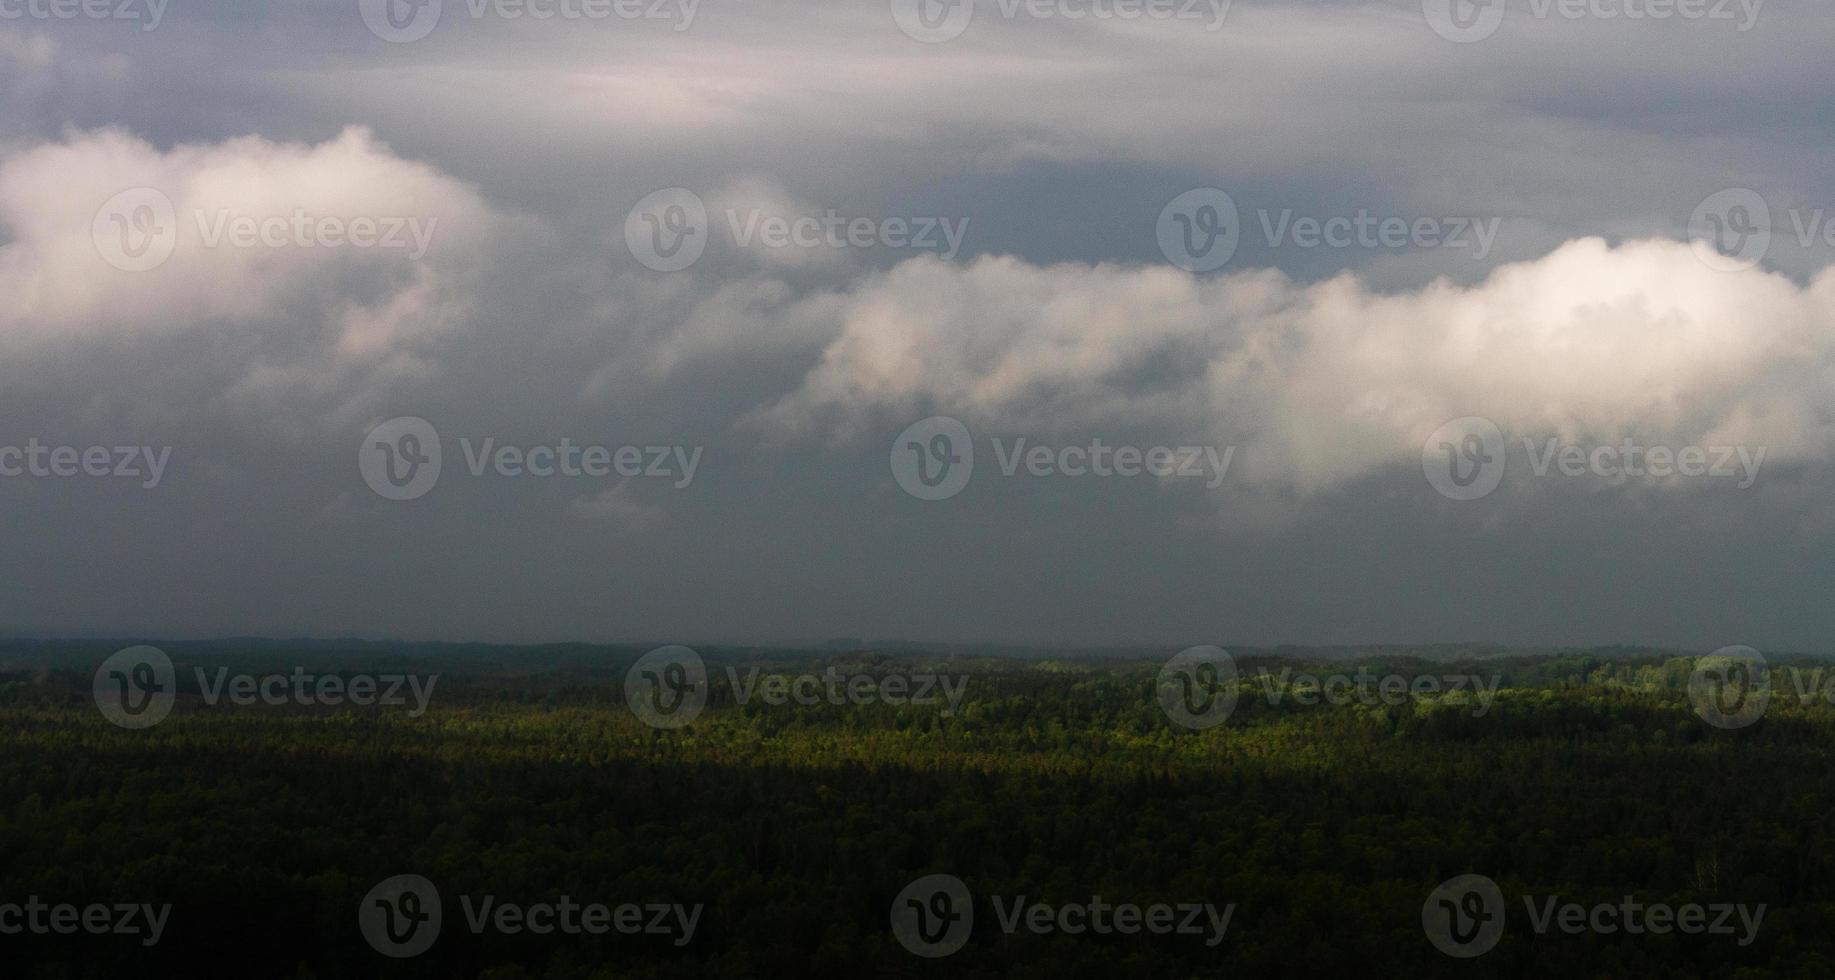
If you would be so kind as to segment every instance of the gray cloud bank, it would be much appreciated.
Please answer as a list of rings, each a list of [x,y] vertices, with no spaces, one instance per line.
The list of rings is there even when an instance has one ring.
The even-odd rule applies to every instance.
[[[142,42],[56,23],[0,33],[0,383],[1,445],[171,447],[162,484],[24,475],[0,480],[16,543],[0,564],[16,598],[0,627],[57,632],[389,634],[464,639],[768,639],[839,635],[1101,642],[1492,640],[1828,645],[1829,458],[1835,451],[1835,281],[1825,243],[1791,234],[1835,188],[1815,166],[1829,146],[1808,45],[1829,23],[1769,6],[1754,32],[1776,41],[1761,80],[1802,111],[1794,137],[1760,136],[1730,108],[1746,78],[1711,87],[1678,67],[1705,50],[1743,60],[1742,43],[1679,24],[1609,63],[1600,44],[1623,24],[1576,28],[1562,71],[1529,68],[1525,51],[1568,25],[1527,21],[1489,47],[1507,87],[1435,85],[1420,52],[1448,79],[1479,77],[1482,54],[1432,36],[1401,7],[1233,10],[1221,38],[1170,26],[988,24],[942,46],[916,45],[885,16],[783,7],[702,12],[685,33],[624,24],[577,31],[455,20],[418,45],[388,45],[323,12],[229,19],[178,10]],[[1224,271],[1193,275],[1158,260],[1152,220],[1169,197],[1201,184],[1227,185],[1244,205],[1314,214],[1497,215],[1505,230],[1490,261],[1412,249],[1305,250],[1249,241]],[[959,418],[978,439],[1234,448],[1224,484],[1003,476],[987,440],[972,484],[959,498],[929,504],[904,494],[885,462],[894,434],[930,414]],[[659,274],[632,260],[620,228],[633,202],[674,183],[697,188],[712,210],[968,219],[963,255],[894,248],[766,248],[719,241],[690,270]],[[707,448],[691,486],[636,477],[501,479],[465,475],[459,436],[521,447],[573,443]],[[1765,452],[1757,481],[1536,477],[1530,457],[1549,440],[1563,446],[1743,447]],[[418,501],[385,501],[366,488],[355,455],[369,428],[397,415],[429,418],[453,445],[438,489]],[[1502,489],[1480,501],[1448,501],[1422,479],[1423,446],[1444,423],[1468,415],[1495,421],[1514,456]],[[1774,204],[1774,247],[1754,268],[1714,269],[1681,234],[1691,208],[1712,190],[1757,185]],[[171,202],[177,239],[156,269],[118,269],[98,244],[98,213],[112,197],[140,187]],[[299,55],[262,62],[279,24],[298,26],[303,50],[347,29],[359,47],[335,73]],[[1674,81],[1681,110],[1660,120],[1638,71]],[[362,223],[400,225],[404,248],[350,242]],[[153,102],[136,93],[160,79],[201,97]],[[1575,92],[1615,78],[1627,84],[1605,102]],[[201,68],[182,57],[215,43],[223,54]],[[239,244],[236,219],[273,220]],[[1318,57],[1274,60],[1263,45]]]

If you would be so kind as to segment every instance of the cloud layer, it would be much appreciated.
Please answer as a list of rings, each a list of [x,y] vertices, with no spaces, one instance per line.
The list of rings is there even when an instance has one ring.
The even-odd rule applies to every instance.
[[[172,376],[140,379],[190,404],[167,403],[172,412],[198,411],[221,397],[281,417],[322,410],[404,377],[436,370],[432,358],[440,335],[468,327],[475,315],[470,277],[512,225],[468,186],[422,164],[402,160],[365,129],[353,128],[317,145],[278,143],[257,137],[160,149],[119,129],[87,132],[15,152],[0,162],[0,288],[10,299],[0,314],[1,376],[28,385],[40,358],[110,361],[121,352],[155,344],[169,350],[205,341],[208,363],[191,358],[169,364]],[[207,387],[200,370],[215,374]]]
[[[1805,288],[1764,271],[1720,272],[1705,267],[1686,243],[1643,241],[1617,246],[1584,238],[1537,260],[1503,266],[1471,288],[1440,281],[1418,290],[1377,294],[1351,274],[1305,286],[1266,270],[1204,278],[1169,269],[1068,265],[1039,268],[1011,258],[984,258],[964,267],[916,258],[856,286],[832,310],[836,335],[799,387],[757,417],[767,428],[852,434],[888,418],[954,413],[992,430],[1050,435],[1154,431],[1242,447],[1245,477],[1299,491],[1327,490],[1418,455],[1426,438],[1448,420],[1476,414],[1519,436],[1615,443],[1628,436],[1644,444],[1766,446],[1776,458],[1829,458],[1835,402],[1827,381],[1835,335],[1835,273],[1824,272]]]
[[[986,1],[961,37],[931,45],[902,34],[889,6],[703,0],[691,22],[512,18],[453,1],[425,40],[391,44],[365,27],[358,4],[173,5],[159,24],[24,19],[0,34],[0,442],[171,447],[157,491],[111,482],[0,478],[11,537],[0,579],[32,600],[0,613],[0,629],[748,641],[834,635],[1168,642],[1466,639],[1835,645],[1830,380],[1835,251],[1817,231],[1835,208],[1828,52],[1835,21],[1811,6],[1768,0],[1752,22],[1538,17],[1517,6],[1491,39],[1458,45],[1435,34],[1417,1],[1234,3],[1223,23],[1007,15]],[[980,439],[1235,446],[1228,479],[1212,490],[1187,481],[1005,480],[989,458],[959,497],[932,504],[905,494],[886,463],[893,436],[933,413],[960,417]],[[1512,479],[1479,503],[1448,501],[1423,480],[1422,444],[1441,424],[1483,415],[1517,441],[1764,448],[1758,483]],[[472,478],[463,471],[458,438],[526,449],[554,444],[706,447],[695,481]],[[1496,248],[1311,247],[1259,238],[1263,213],[1317,220],[1356,214],[1497,221]],[[728,241],[726,211],[787,217],[835,214],[876,227],[927,216],[967,229],[959,253],[887,245],[770,248]],[[372,493],[354,459],[372,425],[408,415],[436,424],[454,459],[435,491],[403,504]],[[1194,276],[1163,263],[1155,220],[1169,200],[1201,186],[1226,189],[1242,209],[1242,244],[1224,270]],[[635,203],[672,186],[698,193],[722,232],[688,271],[657,273],[627,249],[622,226]],[[1721,273],[1682,240],[1698,203],[1735,186],[1768,200],[1775,236],[1761,268]],[[418,219],[425,249],[349,246],[355,225]],[[171,253],[139,272],[121,257],[166,218]],[[278,220],[272,241],[236,242],[239,219]]]
[[[605,384],[664,384],[690,363],[728,371],[771,348],[803,353],[808,366],[732,412],[730,430],[788,444],[845,442],[930,413],[956,415],[986,430],[1041,435],[1148,435],[1241,447],[1243,479],[1290,492],[1332,490],[1417,455],[1427,435],[1452,418],[1479,415],[1518,435],[1576,441],[1764,445],[1775,459],[1826,459],[1831,451],[1829,364],[1835,337],[1835,271],[1800,286],[1778,273],[1711,269],[1683,242],[1586,239],[1533,260],[1503,265],[1470,287],[1440,279],[1418,289],[1376,291],[1351,272],[1309,285],[1268,269],[1198,277],[1167,266],[1036,264],[1005,255],[957,263],[923,255],[874,272],[833,249],[732,248],[727,275],[605,277],[571,283],[588,323],[565,342],[587,349],[628,343],[614,361],[566,384],[589,402]],[[0,285],[14,300],[0,317],[0,336],[16,378],[32,374],[34,358],[194,333],[237,338],[220,350],[223,391],[198,390],[190,363],[160,387],[183,391],[201,414],[220,396],[280,419],[326,410],[325,396],[361,402],[368,388],[443,377],[439,336],[452,331],[490,347],[476,304],[490,270],[521,267],[529,222],[502,214],[465,183],[395,155],[363,129],[314,145],[274,143],[257,137],[161,150],[118,130],[87,133],[17,152],[0,163]],[[178,234],[169,259],[149,271],[124,271],[107,264],[108,236],[135,232],[96,221],[111,189],[154,188],[171,201]],[[717,210],[758,207],[776,215],[808,211],[768,182],[740,179],[714,198]],[[320,218],[346,223],[403,221],[397,248],[319,241]],[[246,216],[283,219],[273,237],[232,243],[225,224]],[[777,279],[808,268],[824,279]]]

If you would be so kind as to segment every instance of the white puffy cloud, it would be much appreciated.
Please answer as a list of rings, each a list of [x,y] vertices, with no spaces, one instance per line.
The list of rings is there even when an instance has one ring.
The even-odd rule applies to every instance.
[[[1654,240],[1614,245],[1591,238],[1572,241],[1540,259],[1503,266],[1471,288],[1440,280],[1418,290],[1379,294],[1350,273],[1308,286],[1267,270],[1204,278],[1165,268],[1072,265],[1036,266],[1011,258],[985,258],[963,267],[919,257],[863,281],[827,305],[836,332],[796,391],[759,411],[752,422],[782,435],[847,437],[901,416],[946,413],[995,431],[1063,435],[1149,432],[1239,446],[1240,475],[1254,483],[1306,492],[1330,488],[1419,456],[1425,438],[1449,419],[1478,414],[1497,422],[1509,436],[1669,445],[1738,444],[1767,447],[1773,459],[1827,458],[1835,448],[1835,395],[1828,382],[1835,341],[1835,270],[1802,287],[1765,271],[1719,272],[1704,266],[1685,243]]]
[[[471,277],[512,224],[471,187],[432,168],[397,156],[365,129],[353,127],[320,144],[283,143],[255,137],[162,149],[119,129],[69,133],[63,140],[22,149],[0,160],[0,290],[9,300],[0,311],[1,373],[14,380],[31,376],[43,361],[88,351],[95,381],[109,377],[108,359],[137,348],[192,352],[165,367],[194,407],[221,395],[231,406],[284,416],[312,406],[330,411],[383,381],[430,372],[429,347],[441,334],[465,325],[476,301]],[[150,230],[170,241],[169,256],[145,269],[111,263],[128,241],[146,249]],[[110,202],[129,191],[125,213]],[[201,389],[207,367],[216,390]]]
[[[439,258],[474,246],[492,231],[492,211],[472,189],[428,167],[397,158],[365,129],[351,127],[334,139],[311,147],[250,137],[217,144],[177,146],[166,152],[117,129],[86,133],[17,153],[0,164],[0,219],[13,238],[0,256],[0,283],[14,299],[0,316],[0,335],[9,339],[120,328],[130,312],[136,326],[158,325],[182,328],[206,317],[256,317],[295,297],[305,280],[341,262],[393,263],[392,284],[412,282],[416,271],[401,261],[416,257],[411,222],[423,229],[436,276]],[[98,243],[97,214],[117,193],[146,188],[172,202],[178,236],[169,259],[148,271],[126,271],[109,266]],[[392,226],[401,221],[403,247],[353,245],[351,230],[361,221]],[[271,241],[238,248],[226,221],[282,222]],[[352,331],[374,333],[377,323],[352,309]],[[343,224],[347,231],[336,236],[320,234],[321,219]],[[295,235],[296,216],[309,222],[305,236]],[[374,308],[390,303],[392,289],[383,289]],[[375,346],[375,337],[355,337],[358,348]]]

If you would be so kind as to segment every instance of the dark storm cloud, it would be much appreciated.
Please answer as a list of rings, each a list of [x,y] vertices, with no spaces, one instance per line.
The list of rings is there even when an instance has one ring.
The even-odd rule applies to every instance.
[[[93,477],[0,478],[11,542],[0,565],[17,598],[0,625],[28,632],[365,634],[513,640],[569,637],[746,640],[833,635],[1109,642],[1433,639],[1827,645],[1828,509],[1830,299],[1827,242],[1799,243],[1795,228],[1834,208],[1825,53],[1835,22],[1794,5],[1765,3],[1749,32],[1716,23],[1540,19],[1515,11],[1493,38],[1461,45],[1435,35],[1415,4],[1233,4],[1222,27],[986,16],[952,41],[926,45],[901,34],[885,5],[700,3],[691,23],[474,18],[455,0],[426,40],[392,45],[366,28],[355,3],[197,5],[174,0],[159,27],[25,18],[0,23],[0,277],[12,299],[0,322],[0,444],[170,446],[173,460],[159,488]],[[142,184],[164,190],[188,227],[194,211],[438,217],[429,258],[295,245],[184,250],[150,272],[121,272],[98,258],[91,221],[113,194]],[[1235,448],[1230,477],[1215,489],[1177,479],[1002,475],[993,441]],[[1533,474],[1524,441],[1593,447],[1630,437],[1662,447],[1737,444],[1769,452],[1757,482]],[[702,450],[695,478],[471,476],[460,440],[524,449],[570,443]],[[832,213],[849,220],[966,222],[960,254],[897,245],[772,247],[732,240],[744,220]],[[1494,495],[1453,502],[1422,479],[1422,445],[1437,424],[1466,414],[1493,418],[1509,437],[1513,468]],[[976,477],[957,497],[924,503],[903,490],[886,463],[899,430],[931,414],[962,418],[977,439]],[[1223,187],[1239,206],[1243,240],[1225,269],[1193,276],[1170,268],[1155,234],[1162,206],[1195,186]],[[1704,197],[1740,185],[1770,203],[1774,236],[1759,271],[1716,271],[1677,241]],[[429,419],[445,448],[439,486],[415,501],[385,501],[366,484],[356,458],[369,427],[400,415]],[[692,269],[657,273],[626,248],[626,214],[649,193],[674,185],[700,195],[716,238]],[[1492,248],[1301,245],[1290,222],[1358,216],[1495,221]]]

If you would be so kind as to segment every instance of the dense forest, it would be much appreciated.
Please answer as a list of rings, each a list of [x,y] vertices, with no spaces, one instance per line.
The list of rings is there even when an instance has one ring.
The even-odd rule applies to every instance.
[[[706,649],[706,709],[678,728],[647,724],[626,702],[628,676],[647,648],[494,648],[256,642],[161,645],[178,667],[171,715],[143,730],[115,725],[98,710],[97,666],[124,643],[15,643],[0,651],[0,903],[170,903],[158,942],[123,935],[0,934],[7,975],[42,978],[163,975],[245,977],[1289,976],[1835,976],[1834,705],[1780,683],[1762,719],[1738,729],[1709,724],[1690,703],[1691,656],[1652,650],[1514,651],[1486,648],[1237,651],[1236,708],[1221,725],[1180,726],[1161,708],[1167,652],[1018,656],[975,651]],[[1766,906],[1754,935],[1537,930],[1527,909],[1538,900],[1617,905],[1630,896],[1641,904]],[[425,706],[228,703],[205,696],[225,670],[264,678],[303,670],[314,676],[439,675]],[[483,895],[500,902],[699,907],[690,938],[640,930],[543,934],[468,926]],[[1225,934],[1003,929],[1018,898],[1028,903],[1231,907]],[[1466,873],[1492,878],[1509,903],[1496,947],[1468,960],[1442,954],[1423,931],[1424,905],[1440,883]],[[377,883],[407,873],[438,884],[443,923],[436,942],[413,957],[381,956],[360,928],[360,910]],[[957,877],[973,895],[972,926],[959,950],[933,958],[910,953],[890,924],[904,888],[933,873]],[[779,696],[798,676],[954,678],[960,702],[888,703],[874,686],[863,703]],[[1356,671],[1410,678],[1476,675],[1492,690],[1415,693],[1374,703],[1304,697],[1302,676]],[[1772,657],[1819,681],[1827,663]]]

